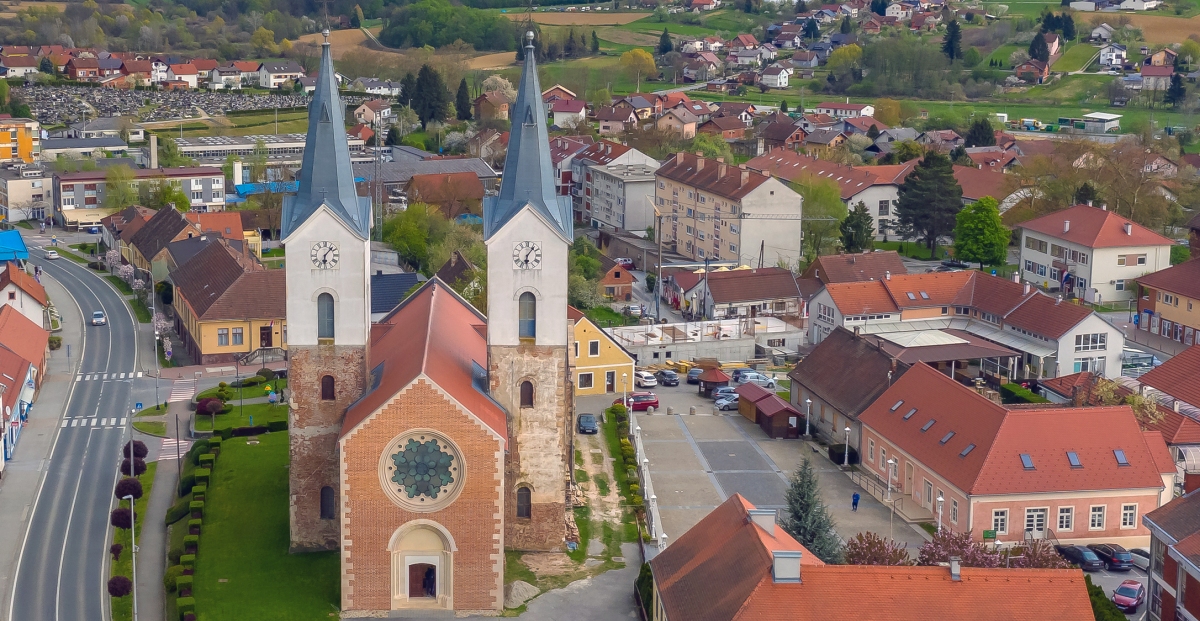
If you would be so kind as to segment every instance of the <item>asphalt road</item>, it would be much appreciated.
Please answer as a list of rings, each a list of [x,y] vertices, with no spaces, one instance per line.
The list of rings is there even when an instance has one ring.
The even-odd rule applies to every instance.
[[[106,585],[110,546],[108,516],[115,503],[113,494],[123,442],[128,438],[131,382],[137,375],[136,323],[120,293],[82,266],[67,259],[46,260],[40,248],[30,250],[31,261],[63,285],[75,300],[55,300],[56,305],[78,304],[86,319],[96,310],[103,310],[108,318],[108,326],[85,326],[82,352],[71,354],[83,357],[60,424],[44,483],[38,494],[18,564],[10,619],[53,621],[109,619],[109,598]]]

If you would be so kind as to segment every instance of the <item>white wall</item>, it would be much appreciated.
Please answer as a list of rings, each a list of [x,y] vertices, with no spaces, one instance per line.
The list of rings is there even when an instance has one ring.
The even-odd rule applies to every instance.
[[[1133,279],[1170,267],[1170,245],[1142,246],[1097,249],[1094,254],[1092,265],[1092,280],[1090,286],[1096,288],[1101,297],[1101,301],[1130,300],[1136,298],[1136,286]],[[1146,255],[1146,265],[1137,265],[1136,261],[1130,261],[1131,265],[1118,266],[1118,257],[1122,255]],[[1114,280],[1125,280],[1125,287],[1124,291],[1116,291]]]
[[[729,239],[739,239],[739,263],[757,266],[761,247],[764,240],[763,266],[773,266],[784,261],[791,269],[796,267],[801,255],[801,231],[802,197],[776,178],[771,177],[748,194],[741,200],[742,208],[740,215],[784,215],[796,219],[751,219],[739,217],[736,221],[740,229],[740,237],[729,236]],[[732,224],[736,220],[731,217],[726,220]],[[728,252],[727,241],[723,252]]]
[[[568,243],[530,208],[525,208],[486,241],[488,252],[488,345],[515,346],[519,344],[518,297],[526,291],[532,292],[537,300],[536,313],[536,344],[540,346],[567,346],[569,332],[567,310]],[[538,269],[515,269],[513,258],[514,245],[524,240],[540,243],[542,260]]]
[[[808,338],[810,343],[815,345],[821,342],[828,333],[843,323],[843,317],[826,289],[822,289],[809,301],[809,321]],[[822,320],[819,315],[819,309],[822,304],[832,309],[833,317],[832,323]]]
[[[872,217],[872,225],[875,231],[875,240],[882,240],[884,236],[879,227],[879,222],[881,218],[889,221],[892,229],[888,234],[890,239],[898,239],[894,230],[898,222],[895,203],[898,198],[898,186],[890,184],[884,185],[872,185],[856,194],[846,201],[848,210],[852,210],[861,200],[867,207]],[[889,201],[889,208],[888,215],[880,216],[879,211],[879,201]]]
[[[1104,376],[1114,378],[1121,376],[1121,358],[1124,347],[1124,333],[1094,313],[1061,337],[1058,343],[1058,377],[1075,373],[1074,363],[1077,358],[1106,358]],[[1075,335],[1089,334],[1102,333],[1108,335],[1105,350],[1075,352]]]
[[[44,319],[43,306],[31,296],[18,287],[14,284],[10,283],[0,291],[0,303],[6,304],[13,307],[37,326],[43,327],[45,323]],[[15,293],[15,299],[9,300],[9,293]]]
[[[284,241],[287,276],[287,302],[288,346],[317,346],[317,296],[325,291],[335,298],[335,345],[362,346],[368,344],[370,325],[370,242],[360,238],[327,209],[321,208]],[[339,260],[333,269],[317,269],[311,261],[312,246],[319,241],[329,241],[337,244]]]

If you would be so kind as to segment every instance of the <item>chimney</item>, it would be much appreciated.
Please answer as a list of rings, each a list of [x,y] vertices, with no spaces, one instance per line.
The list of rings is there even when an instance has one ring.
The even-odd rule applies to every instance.
[[[1124,225],[1124,231],[1127,236],[1131,236],[1132,232],[1132,223],[1126,222]]]
[[[788,551],[776,550],[772,551],[773,565],[772,571],[774,583],[801,583],[801,562],[802,552],[789,550]]]
[[[1089,207],[1093,206],[1093,200],[1090,200],[1086,201],[1086,203]]]
[[[1070,228],[1070,222],[1069,220],[1065,220],[1063,224],[1063,232],[1065,233],[1069,232]]]
[[[1061,304],[1062,300],[1063,299],[1061,294],[1056,297],[1055,303],[1055,307]]]
[[[891,276],[890,271],[885,271],[885,280],[891,281]]]
[[[949,556],[949,566],[951,578],[952,581],[961,581],[961,558],[957,556]]]
[[[378,276],[382,276],[383,275],[383,271],[380,269],[376,271],[376,275]]]
[[[206,241],[207,238],[205,234],[204,236],[203,233],[200,237],[201,241]]]
[[[726,175],[727,169],[727,165],[720,160],[718,160],[718,179],[722,178]]]
[[[856,337],[861,335],[860,334],[860,330],[861,326],[855,325],[857,326],[853,326],[853,332]]]
[[[1173,410],[1176,414],[1180,412],[1180,406],[1181,402],[1180,401],[1176,399],[1177,400],[1173,400]]]
[[[158,140],[156,134],[151,133],[150,138],[150,159],[148,168],[153,169],[158,168]]]
[[[748,512],[748,519],[762,528],[769,534],[775,536],[777,510],[769,509],[750,509]]]
[[[1103,210],[1107,211],[1107,207],[1106,203],[1101,203],[1099,207]]]
[[[747,183],[750,174],[748,170],[740,170],[740,177],[739,188]]]
[[[702,155],[698,155],[696,162],[696,170],[699,171],[703,169],[705,163],[705,159]]]
[[[1023,295],[1027,295],[1031,292],[1031,287],[1030,283],[1024,283],[1023,290]]]
[[[1011,278],[1014,283],[1018,283],[1020,282],[1020,278],[1019,273],[1018,271],[1014,271],[1011,277]]]
[[[234,160],[232,169],[233,177],[232,183],[235,185],[243,183],[243,164],[241,160]]]

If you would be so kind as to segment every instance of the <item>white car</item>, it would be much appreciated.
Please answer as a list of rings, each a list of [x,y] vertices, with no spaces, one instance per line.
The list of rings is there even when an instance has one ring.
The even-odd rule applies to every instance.
[[[1132,562],[1134,566],[1139,568],[1144,571],[1148,571],[1149,559],[1150,554],[1147,550],[1140,548],[1134,548],[1128,550],[1132,558]]]
[[[715,402],[714,405],[717,409],[722,411],[735,410],[738,408],[739,399],[737,395],[733,395],[723,397]]]
[[[634,374],[635,386],[641,388],[657,387],[658,383],[656,377],[651,373],[644,371],[636,371]]]
[[[60,255],[58,254],[56,250],[46,250],[46,259],[53,260],[58,259]]]
[[[771,378],[759,373],[754,372],[742,373],[738,382],[742,384],[747,383],[753,383],[766,388],[773,389],[775,388],[775,381]]]
[[[91,324],[94,326],[99,326],[106,325],[107,321],[105,313],[102,311],[94,311],[91,318]]]

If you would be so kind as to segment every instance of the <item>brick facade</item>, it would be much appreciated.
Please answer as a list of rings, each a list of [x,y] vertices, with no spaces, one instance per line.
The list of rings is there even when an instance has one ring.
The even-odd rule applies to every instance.
[[[291,552],[304,552],[337,549],[339,533],[337,519],[322,519],[320,513],[321,489],[327,486],[338,490],[338,439],[346,408],[364,393],[367,374],[367,349],[363,347],[322,344],[315,347],[292,347],[290,351],[289,390],[294,407],[289,411],[290,461],[289,473]],[[335,380],[335,400],[321,400],[321,377],[331,374]]]
[[[388,546],[399,529],[419,519],[438,524],[453,538],[451,584],[441,588],[453,609],[460,612],[495,612],[503,609],[504,524],[502,487],[503,481],[504,443],[492,430],[458,406],[429,380],[420,378],[340,440],[342,555],[342,613],[375,614],[393,609],[393,559]],[[465,477],[461,491],[447,507],[422,513],[400,507],[389,498],[381,486],[379,471],[381,456],[395,438],[414,429],[432,429],[449,439],[461,452]]]

